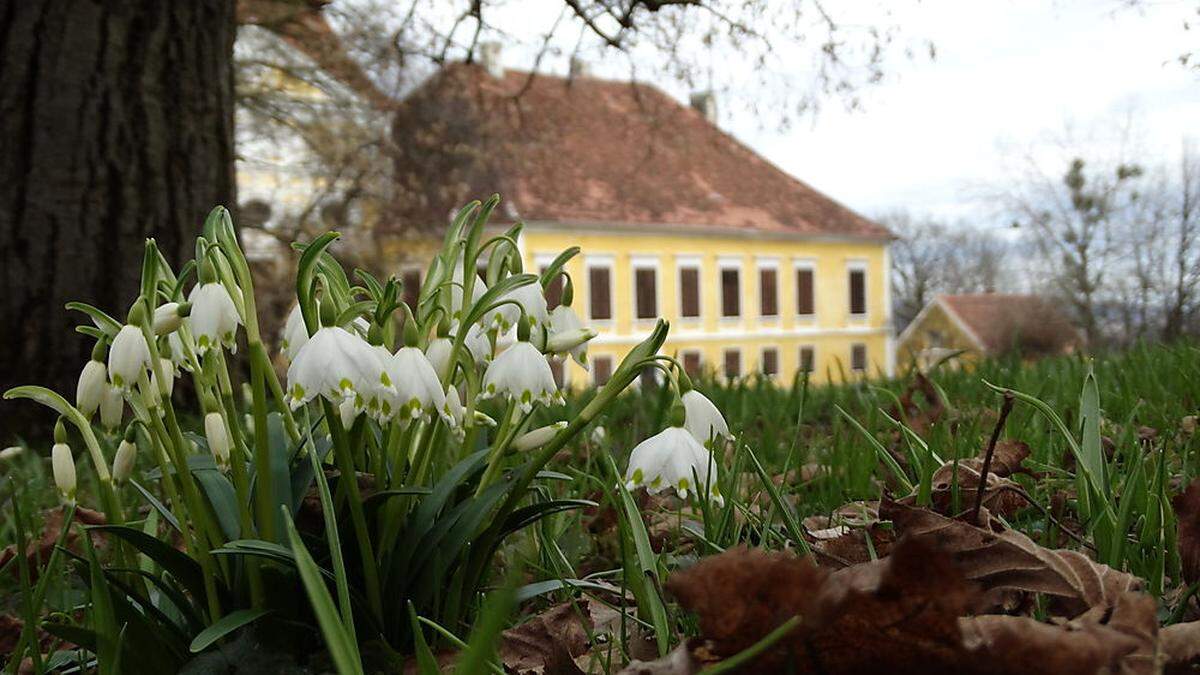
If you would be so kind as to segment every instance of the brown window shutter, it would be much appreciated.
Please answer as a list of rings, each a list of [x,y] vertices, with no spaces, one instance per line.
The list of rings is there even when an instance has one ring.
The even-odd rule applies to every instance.
[[[590,363],[595,386],[601,386],[605,384],[610,380],[612,373],[612,360],[610,356],[597,356],[590,359]]]
[[[725,376],[729,378],[735,378],[741,376],[741,355],[740,351],[733,349],[729,349],[724,352],[724,366]]]
[[[640,268],[635,270],[635,287],[636,317],[640,319],[652,319],[657,317],[657,302],[656,271],[651,268]]]
[[[854,315],[862,315],[866,314],[866,301],[865,272],[862,270],[850,270],[849,275],[850,313]]]
[[[778,351],[773,348],[769,348],[762,351],[761,370],[764,375],[772,376],[778,374],[779,370],[778,357]]]
[[[867,366],[867,357],[866,346],[860,343],[852,344],[851,351],[851,366],[854,371],[865,371]]]
[[[589,269],[590,318],[594,320],[608,320],[612,318],[611,301],[611,281],[609,268],[594,267]]]
[[[402,284],[402,301],[416,314],[420,292],[421,272],[416,269],[403,271],[401,280]]]
[[[683,268],[680,272],[681,296],[681,317],[692,318],[700,316],[700,297],[699,268]]]
[[[778,289],[777,276],[776,269],[761,269],[759,272],[760,294],[760,315],[766,317],[773,317],[778,315],[777,289]]]
[[[702,364],[701,363],[701,356],[699,352],[687,352],[683,354],[683,362],[685,373],[690,377],[698,377],[701,373]]]
[[[814,371],[815,364],[814,349],[811,347],[800,347],[800,368],[801,372],[806,372],[810,373]]]
[[[545,295],[548,309],[552,310],[562,304],[562,296],[565,283],[565,276],[561,273],[555,275],[554,279],[545,287]],[[545,272],[544,267],[538,272]]]
[[[736,269],[723,269],[721,273],[722,311],[722,316],[727,317],[736,317],[740,316],[740,294],[739,271]]]
[[[797,315],[808,316],[815,314],[814,291],[814,285],[813,270],[809,269],[799,269],[797,272]]]

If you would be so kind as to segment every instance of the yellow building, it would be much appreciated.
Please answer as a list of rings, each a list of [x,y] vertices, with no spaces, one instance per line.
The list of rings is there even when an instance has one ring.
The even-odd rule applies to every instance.
[[[412,225],[445,222],[455,206],[498,191],[504,199],[492,222],[525,224],[520,244],[528,271],[537,271],[563,249],[577,244],[584,252],[566,266],[574,287],[574,308],[600,334],[590,345],[591,373],[572,364],[563,375],[569,383],[604,382],[629,348],[644,338],[659,316],[672,322],[665,353],[676,355],[693,373],[706,368],[733,378],[762,373],[788,383],[802,367],[818,382],[893,372],[888,274],[890,233],[777,168],[715,126],[713,97],[697,94],[689,107],[652,86],[591,78],[577,71],[570,79],[502,70],[494,61],[478,66],[459,64],[446,67],[401,102],[394,131],[397,148],[398,223]],[[423,262],[414,261],[401,270],[411,287],[418,279]],[[418,249],[411,236],[396,249]]]
[[[981,293],[958,295],[939,295],[924,307],[897,338],[896,351],[904,371],[915,367],[925,370],[940,362],[952,367],[969,366],[982,358],[1016,352],[1026,358],[1070,353],[1083,346],[1083,338],[1060,307],[1039,296],[1014,294]]]

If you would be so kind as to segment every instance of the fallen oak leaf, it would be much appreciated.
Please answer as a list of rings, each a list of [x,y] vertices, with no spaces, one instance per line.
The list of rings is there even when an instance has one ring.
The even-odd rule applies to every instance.
[[[1159,635],[1159,651],[1165,667],[1164,672],[1169,674],[1195,672],[1200,665],[1200,621],[1170,625],[1161,629]]]
[[[1093,561],[1077,551],[1066,549],[1052,550],[1040,546],[1023,534],[1013,530],[996,531],[979,527],[932,512],[885,499],[880,504],[881,517],[892,521],[898,533],[932,540],[937,548],[952,555],[968,579],[979,582],[989,589],[1005,588],[1053,596],[1052,609],[1071,619],[1096,606],[1109,607],[1124,593],[1143,589],[1142,579]],[[982,522],[990,522],[990,515],[983,515]]]

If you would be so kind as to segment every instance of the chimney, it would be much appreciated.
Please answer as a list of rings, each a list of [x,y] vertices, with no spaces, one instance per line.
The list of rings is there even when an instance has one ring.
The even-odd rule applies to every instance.
[[[691,93],[690,101],[691,107],[702,114],[706,120],[713,124],[717,124],[717,108],[715,94],[710,90]]]
[[[569,62],[569,77],[573,79],[581,77],[586,77],[590,75],[590,69],[587,62],[579,56],[571,56]]]
[[[485,42],[479,45],[480,57],[480,63],[486,70],[491,77],[498,79],[504,78],[505,70],[502,59],[502,45],[498,42]]]

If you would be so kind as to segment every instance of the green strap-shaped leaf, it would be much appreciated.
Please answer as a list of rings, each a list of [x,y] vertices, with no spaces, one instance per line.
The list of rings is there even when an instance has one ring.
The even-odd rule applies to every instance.
[[[322,578],[319,569],[304,545],[290,517],[286,517],[285,521],[287,526],[288,536],[302,582],[334,664],[341,675],[361,675],[363,671],[357,644],[348,634]],[[286,509],[282,510],[287,516]]]
[[[189,648],[192,653],[201,652],[222,638],[268,614],[272,610],[258,608],[238,610],[226,615],[199,633],[192,641]]]

